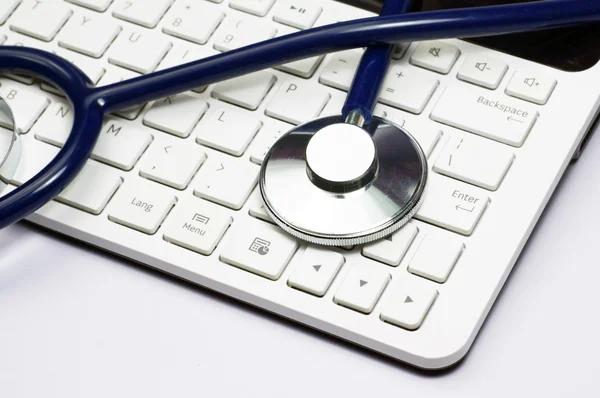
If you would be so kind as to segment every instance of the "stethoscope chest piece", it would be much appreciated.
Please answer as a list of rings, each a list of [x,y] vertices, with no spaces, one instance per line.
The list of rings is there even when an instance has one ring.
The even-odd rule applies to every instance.
[[[366,243],[387,236],[405,224],[417,212],[425,188],[427,176],[427,161],[422,149],[412,136],[402,128],[378,117],[361,127],[348,123],[340,115],[320,118],[294,128],[275,143],[265,157],[261,171],[259,184],[261,195],[268,213],[279,226],[296,237],[316,244],[342,246]]]

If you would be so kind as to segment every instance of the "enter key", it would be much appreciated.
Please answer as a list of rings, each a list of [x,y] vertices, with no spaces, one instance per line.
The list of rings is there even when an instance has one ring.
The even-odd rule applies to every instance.
[[[489,198],[479,189],[469,185],[435,174],[430,174],[424,201],[415,218],[470,237],[481,217],[489,202]]]

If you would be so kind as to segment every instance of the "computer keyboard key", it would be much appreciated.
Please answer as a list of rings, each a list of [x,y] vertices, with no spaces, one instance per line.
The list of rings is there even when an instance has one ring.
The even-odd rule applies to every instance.
[[[277,80],[276,76],[266,70],[257,72],[231,79],[216,84],[212,92],[212,96],[223,101],[237,105],[250,110],[256,110]]]
[[[263,126],[250,147],[250,160],[254,163],[261,165],[266,155],[274,143],[283,135],[292,129],[293,125],[272,119],[268,119],[264,121]]]
[[[114,0],[65,0],[68,2],[96,11],[101,12],[105,12]]]
[[[59,147],[63,145],[68,137],[73,123],[73,109],[66,103],[57,101],[51,104],[34,125],[31,131],[37,139]]]
[[[219,29],[215,37],[214,44],[214,48],[220,51],[228,51],[273,38],[277,33],[277,29],[271,24],[260,21],[250,20],[235,20],[231,19],[224,22]]]
[[[189,2],[176,4],[171,10],[168,17],[166,18],[162,29],[164,33],[199,44],[206,44],[225,17],[225,13],[205,4]]]
[[[206,159],[206,155],[198,146],[192,145],[176,144],[178,145],[164,144],[158,145],[156,142],[149,151],[144,156],[140,170],[140,176],[169,186],[181,190],[185,189],[199,168]]]
[[[95,86],[100,80],[106,72],[102,64],[94,60],[82,55],[69,50],[57,49],[55,53],[77,66],[90,80]],[[54,88],[55,92],[63,96],[65,95],[58,89]],[[43,86],[47,86],[54,87],[47,83],[42,83]]]
[[[136,24],[143,26],[147,28],[155,28],[159,22],[173,3],[175,0],[121,0],[115,4],[112,15],[117,18]]]
[[[208,109],[208,105],[206,101],[192,96],[188,94],[180,94],[154,102],[152,106],[144,115],[143,122],[146,126],[150,127],[184,138],[188,137],[191,133],[193,129]]]
[[[228,153],[235,156],[241,156],[262,125],[261,121],[254,115],[247,112],[215,107],[203,119],[195,128],[197,143]]]
[[[17,129],[21,134],[25,134],[29,132],[35,122],[46,109],[49,105],[50,101],[44,95],[23,89],[17,86],[5,85],[0,88],[0,95],[7,103],[10,107],[15,121],[3,114],[0,117],[0,126],[12,129],[15,122]]]
[[[59,41],[59,45],[63,47],[95,58],[99,58],[103,55],[114,40],[118,36],[122,29],[114,20],[107,18],[89,14],[79,14],[71,18],[61,33]]]
[[[414,274],[439,283],[445,283],[464,249],[464,245],[460,239],[454,236],[449,236],[449,234],[441,234],[430,232],[424,236],[415,254],[408,265],[408,271]]]
[[[394,50],[392,54],[392,59],[398,60],[403,58],[409,48],[411,44],[412,43],[403,42],[405,43],[399,43],[394,46]]]
[[[240,163],[233,162],[217,156],[209,156],[208,160],[200,169],[194,181],[195,187],[194,194],[207,200],[217,203],[235,210],[239,210],[244,204],[257,183],[260,168],[248,162]]]
[[[311,78],[321,63],[324,57],[325,56],[321,55],[296,61],[275,67],[277,69],[300,77],[307,78]]]
[[[57,196],[56,200],[63,203],[94,215],[99,215],[104,209],[123,181],[116,170],[89,160],[73,181]],[[90,189],[90,182],[93,181],[93,189]]]
[[[345,277],[342,283],[336,292],[334,298],[334,302],[345,307],[350,308],[365,314],[371,313],[385,288],[391,279],[390,273],[372,264],[367,265],[354,265]]]
[[[421,325],[435,300],[436,300],[438,293],[433,287],[410,279],[403,279],[398,283],[391,286],[389,290],[389,294],[384,301],[380,318],[384,321],[408,330],[417,330]]]
[[[508,65],[504,62],[477,54],[473,54],[468,56],[467,56],[459,70],[457,75],[458,79],[465,81],[490,89],[496,89],[499,85],[508,69]]]
[[[275,95],[271,100],[265,111],[267,115],[286,122],[294,124],[300,124],[315,118],[321,113],[330,98],[330,94],[323,88],[311,82],[291,81],[285,81],[279,88]]]
[[[514,154],[507,147],[487,140],[471,136],[453,136],[446,144],[434,165],[434,171],[492,191],[496,191],[509,169],[514,159]]]
[[[52,40],[67,21],[73,13],[69,7],[61,1],[57,0],[40,1],[38,0],[24,0],[11,17],[10,26],[11,30],[48,42]]]
[[[227,211],[217,206],[205,201],[198,199],[178,206],[166,221],[164,230],[165,232],[163,238],[167,241],[174,244],[194,251],[204,255],[211,255],[227,230],[234,220]]]
[[[481,189],[469,185],[440,175],[430,174],[428,184],[423,203],[415,216],[418,219],[467,236],[471,235],[489,202],[489,199]]]
[[[109,67],[97,85],[98,86],[105,86],[134,78],[140,76],[140,74],[129,70],[117,67]],[[141,112],[145,104],[136,105],[114,112],[113,114],[129,120],[133,120],[137,118]]]
[[[25,36],[14,33],[12,33],[7,36],[5,41],[2,45],[8,46],[29,47],[44,50],[49,50],[47,47],[47,43]],[[35,78],[29,75],[25,74],[23,75],[19,74],[3,73],[3,75],[13,80],[15,80],[24,84],[30,85],[34,83]]]
[[[177,43],[168,53],[158,66],[157,70],[163,70],[201,59],[207,58],[214,55],[219,54],[219,52],[207,46],[185,46]],[[208,86],[204,85],[193,89],[194,92],[201,93],[205,91]]]
[[[273,19],[278,22],[300,29],[307,29],[312,27],[324,9],[316,3],[302,0],[280,0],[277,5],[274,14]]]
[[[152,183],[139,179],[128,179],[117,192],[111,202],[108,208],[108,219],[114,222],[137,230],[150,235],[155,234],[167,215],[176,204],[177,199],[168,189]]]
[[[297,241],[278,227],[259,221],[252,221],[244,226],[238,226],[232,233],[228,235],[220,260],[226,263],[272,280],[277,280],[298,248]]]
[[[381,89],[379,97],[379,101],[390,106],[408,111],[415,114],[420,114],[426,106],[439,84],[439,82],[436,78],[425,72],[416,68],[404,67],[396,64],[392,64],[389,69]]]
[[[124,31],[119,36],[114,43],[109,54],[109,62],[115,65],[123,67],[142,74],[153,72],[172,46],[170,42],[163,36],[152,33],[142,33],[130,31]]]
[[[18,186],[24,184],[37,174],[41,170],[48,165],[51,160],[55,157],[59,150],[55,147],[49,145],[34,139],[28,135],[22,137],[21,154],[18,166],[14,176],[11,180],[11,184]]]
[[[268,13],[275,2],[275,0],[230,0],[230,4],[229,4],[231,8],[246,12],[255,15],[263,17]]]
[[[408,223],[400,229],[387,237],[375,242],[365,245],[362,250],[362,254],[366,257],[371,258],[377,261],[393,266],[398,266],[408,250],[418,233],[418,229],[413,223]]]
[[[124,170],[130,170],[134,167],[138,160],[153,140],[152,135],[144,128],[129,124],[124,124],[109,118],[105,122],[91,156],[94,159],[99,161]]]
[[[522,145],[538,117],[538,112],[526,106],[522,102],[497,93],[466,85],[461,87],[457,86],[449,86],[443,93],[431,113],[431,118],[435,121],[501,142],[517,147]]]
[[[340,253],[330,250],[309,246],[303,254],[299,262],[296,263],[292,271],[288,280],[288,285],[299,290],[321,297],[326,293],[341,267],[344,263],[345,259]]]
[[[350,50],[332,54],[331,57],[325,66],[319,78],[319,82],[322,84],[339,89],[344,91],[348,91],[359,63],[361,59],[363,52],[359,50]]]
[[[413,65],[419,66],[442,74],[448,74],[454,65],[460,55],[460,51],[458,47],[441,41],[425,41],[419,43],[412,55],[410,61]]]
[[[14,11],[21,2],[23,0],[3,0],[0,4],[0,25],[2,25],[6,22],[8,18]]]
[[[253,217],[275,224],[273,220],[269,215],[266,210],[265,205],[263,201],[258,188],[251,194],[249,201],[250,203],[249,210],[249,214]]]
[[[553,77],[531,70],[518,70],[513,76],[506,89],[506,94],[540,105],[545,105],[549,99],[557,84],[557,80]]]

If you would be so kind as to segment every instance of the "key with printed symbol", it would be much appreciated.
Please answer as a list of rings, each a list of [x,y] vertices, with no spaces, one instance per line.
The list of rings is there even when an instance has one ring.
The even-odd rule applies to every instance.
[[[255,110],[258,108],[265,97],[274,85],[277,79],[273,74],[267,71],[261,71],[227,80],[216,84],[212,92],[213,97],[242,107],[251,110]]]
[[[220,51],[228,51],[273,38],[278,33],[272,24],[268,24],[261,21],[247,20],[230,20],[224,22],[215,37],[214,44],[214,48]]]
[[[8,18],[14,11],[21,2],[23,0],[3,0],[0,4],[0,25],[4,24]]]
[[[249,213],[251,216],[274,224],[274,222],[267,212],[263,201],[261,197],[259,189],[256,189],[251,195],[249,200],[250,202]]]
[[[273,19],[278,22],[300,29],[307,29],[312,27],[315,23],[317,19],[323,11],[322,7],[315,3],[302,0],[280,0],[274,13]]]
[[[384,290],[391,278],[389,273],[380,268],[372,264],[368,265],[354,265],[347,274],[334,296],[334,302],[342,306],[367,314],[371,313]]]
[[[425,72],[416,68],[410,68],[401,66],[393,63],[388,70],[386,77],[383,82],[379,97],[379,101],[393,107],[402,109],[415,114],[420,114],[426,106],[439,84],[439,81]]]
[[[445,283],[458,260],[464,250],[464,245],[460,239],[447,233],[435,232],[432,231],[426,234],[420,243],[416,252],[410,262],[408,268],[409,272],[439,283]]]
[[[17,86],[5,85],[0,88],[0,95],[7,103],[10,107],[13,114],[14,120],[6,115],[0,115],[0,126],[11,129],[13,128],[13,123],[16,123],[17,130],[22,134],[28,133],[36,121],[49,105],[50,101],[44,96],[34,92],[28,91]]]
[[[65,48],[96,58],[100,58],[106,51],[110,45],[122,30],[120,26],[111,19],[104,18],[93,15],[81,14],[72,17],[65,26],[60,36],[59,45]]]
[[[175,0],[122,0],[115,4],[112,15],[117,18],[149,28],[155,28]]]
[[[199,197],[217,203],[235,210],[239,210],[244,204],[257,183],[260,168],[248,162],[242,164],[233,162],[214,156],[209,156],[208,160],[200,169],[195,179],[195,185],[194,194]]]
[[[418,229],[414,224],[408,223],[400,229],[387,237],[375,242],[365,245],[362,250],[362,254],[377,261],[393,266],[398,266],[417,235]]]
[[[101,12],[105,12],[114,0],[65,0],[65,1],[96,11]]]
[[[231,8],[246,12],[257,16],[264,17],[269,11],[275,2],[275,0],[230,0],[230,4],[229,4]]]
[[[7,37],[3,45],[7,46],[28,47],[35,48],[43,50],[49,50],[46,43],[26,36],[15,34],[11,34],[7,36]],[[35,78],[29,75],[21,75],[17,74],[3,73],[6,77],[28,85],[34,84]]]
[[[58,101],[51,104],[45,112],[41,116],[38,123],[36,123],[31,130],[35,137],[37,139],[56,146],[63,146],[70,132],[73,122],[73,112],[71,106],[63,102]]]
[[[506,94],[518,98],[540,105],[545,105],[549,99],[557,84],[557,80],[553,77],[530,70],[518,70],[513,76],[506,89]]]
[[[157,70],[163,70],[167,69],[197,60],[203,59],[220,53],[219,52],[209,47],[193,46],[185,46],[177,44],[167,54],[158,66]],[[192,89],[193,92],[201,93],[206,90],[207,85]]]
[[[220,108],[213,108],[194,129],[197,134],[196,139],[197,143],[228,153],[235,156],[241,156],[244,152],[252,139],[260,129],[262,125],[261,121],[249,113],[230,109]]]
[[[428,185],[423,203],[415,216],[418,219],[467,236],[470,236],[473,232],[489,202],[489,198],[484,193],[481,189],[435,174],[430,174],[428,181]]]
[[[169,15],[166,19],[162,29],[164,33],[199,44],[206,44],[225,17],[225,13],[215,9],[211,6],[187,0],[187,2],[178,3],[170,10]]]
[[[266,155],[274,143],[283,135],[292,129],[293,125],[272,119],[265,119],[263,126],[259,132],[250,149],[250,160],[254,163],[261,165]]]
[[[504,62],[477,54],[467,56],[457,75],[458,79],[472,83],[490,89],[496,89],[499,85],[507,70],[508,70],[508,65]]]
[[[142,74],[146,74],[154,71],[159,63],[165,56],[171,48],[171,44],[166,38],[151,32],[146,32],[142,33],[131,31],[123,31],[115,41],[109,54],[108,61],[113,64]]]
[[[206,159],[206,155],[199,147],[192,145],[178,145],[165,144],[161,145],[154,145],[144,157],[140,171],[140,175],[145,178],[182,190],[186,188],[195,174]]]
[[[61,1],[57,0],[42,1],[36,0],[24,0],[22,4],[15,11],[11,19],[10,26],[11,30],[48,42],[52,40],[67,21],[73,13],[69,7]]]
[[[397,283],[393,284],[390,288],[389,293],[384,300],[382,311],[380,316],[381,320],[408,330],[417,330],[423,322],[432,305],[437,297],[438,293],[434,288],[423,283],[406,278]]]
[[[419,43],[416,48],[411,57],[410,62],[414,65],[443,74],[448,74],[456,62],[460,54],[460,50],[456,46],[440,41],[425,41]]]
[[[108,217],[110,221],[129,227],[150,235],[155,234],[167,215],[176,203],[177,199],[168,189],[144,180],[138,179],[128,179],[117,192],[111,202],[108,208]]]
[[[233,222],[233,218],[229,215],[227,211],[211,203],[201,200],[197,200],[179,206],[174,210],[174,214],[170,215],[165,225],[164,239],[169,242],[204,255],[211,255],[227,230]]]
[[[146,113],[143,119],[143,123],[147,126],[184,138],[188,137],[191,133],[193,129],[208,109],[208,105],[206,101],[192,96],[188,94],[181,94],[156,101]]]
[[[319,78],[319,83],[345,91],[348,91],[363,53],[363,51],[357,50],[350,50],[332,54]]]
[[[452,136],[445,146],[434,165],[434,171],[492,191],[496,191],[509,169],[514,159],[514,154],[508,148],[496,143],[476,137],[468,136]]]
[[[140,74],[129,70],[115,67],[109,67],[106,72],[102,77],[97,86],[105,86],[140,76]],[[145,104],[135,105],[125,109],[113,113],[128,120],[133,120],[137,118],[141,112]]]
[[[320,86],[313,83],[302,82],[298,81],[287,81],[281,85],[275,95],[271,100],[265,111],[267,115],[286,122],[294,124],[299,124],[316,118],[322,111],[330,98],[330,94]]]
[[[298,247],[297,241],[278,227],[258,221],[253,221],[244,227],[239,227],[228,236],[220,260],[226,263],[272,280],[278,279]]]
[[[517,147],[521,147],[537,119],[539,112],[526,106],[521,102],[493,92],[473,87],[449,86],[442,94],[431,114],[431,119],[438,122],[479,135]]]
[[[109,117],[105,122],[97,142],[92,153],[91,157],[96,160],[124,170],[130,170],[134,167],[138,160],[152,141],[153,137],[148,133],[146,129],[130,124],[125,125]]]
[[[299,290],[312,294],[319,297],[324,296],[340,269],[344,263],[345,259],[340,253],[330,250],[309,246],[304,252],[300,261],[296,263],[292,271],[288,280],[288,285]]]

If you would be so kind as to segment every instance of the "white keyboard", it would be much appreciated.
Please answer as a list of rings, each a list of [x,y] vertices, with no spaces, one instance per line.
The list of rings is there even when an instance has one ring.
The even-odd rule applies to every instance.
[[[271,222],[260,201],[256,185],[261,162],[272,143],[294,125],[320,116],[339,113],[362,51],[354,50],[302,60],[121,111],[108,117],[91,159],[76,180],[56,199],[31,216],[28,220],[67,235],[419,367],[443,369],[465,356],[519,253],[590,122],[598,96],[582,74],[568,74],[458,40],[446,40],[398,46],[375,112],[406,128],[418,140],[428,157],[431,170],[425,202],[412,222],[389,237],[363,247],[329,249],[309,246],[290,237]],[[55,52],[81,68],[97,86],[109,84],[310,27],[367,16],[366,12],[329,0],[2,0],[0,7],[0,44],[29,46]],[[0,94],[11,103],[24,144],[22,160],[12,185],[20,185],[40,170],[57,152],[69,135],[73,111],[55,88],[25,76],[8,75],[1,80]]]

